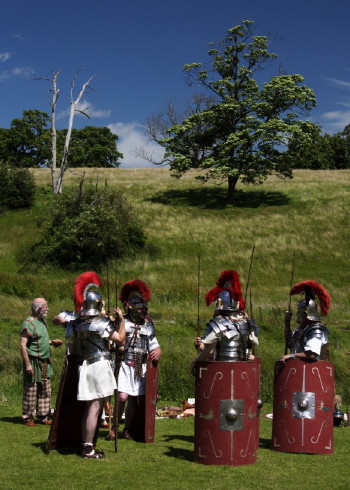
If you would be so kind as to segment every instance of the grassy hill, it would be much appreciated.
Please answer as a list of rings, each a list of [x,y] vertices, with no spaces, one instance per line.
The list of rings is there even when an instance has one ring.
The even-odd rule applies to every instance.
[[[197,314],[197,271],[199,254],[201,259],[200,288],[200,319],[203,331],[213,309],[205,306],[203,296],[214,286],[220,272],[228,267],[238,271],[245,291],[252,247],[256,245],[251,275],[253,314],[260,326],[260,344],[258,353],[262,360],[262,396],[267,403],[272,400],[273,364],[284,352],[283,315],[288,304],[293,252],[295,256],[294,283],[310,279],[320,282],[330,293],[332,300],[331,309],[326,321],[331,330],[331,357],[336,367],[337,390],[350,405],[350,389],[347,381],[350,375],[349,356],[345,353],[350,350],[349,290],[349,245],[350,171],[296,171],[294,180],[282,180],[272,177],[262,186],[238,185],[236,203],[229,205],[225,203],[226,186],[218,183],[199,184],[191,173],[178,180],[171,178],[167,169],[152,169],[85,169],[85,176],[124,193],[143,224],[148,238],[147,253],[118,264],[118,285],[135,277],[147,281],[152,291],[150,312],[156,322],[157,334],[164,353],[160,367],[160,395],[163,399],[176,401],[193,395],[193,380],[189,373],[189,362],[194,357],[193,340],[196,332]],[[1,397],[21,396],[21,363],[18,350],[18,327],[29,312],[31,298],[44,295],[49,301],[49,317],[64,309],[72,309],[72,290],[75,274],[49,270],[28,274],[21,272],[17,260],[24,245],[37,241],[45,229],[50,203],[56,198],[51,195],[49,170],[34,170],[37,186],[36,204],[32,209],[5,213],[0,216],[0,284],[1,318],[0,347]],[[55,371],[54,389],[56,390],[64,353],[62,349],[52,352]],[[76,185],[83,171],[76,169],[67,175],[65,186]],[[50,326],[51,338],[64,336],[59,327]],[[115,267],[111,263],[110,274],[113,280]],[[297,298],[291,302],[294,313]],[[101,271],[102,280],[107,274]],[[115,299],[115,290],[110,296]]]

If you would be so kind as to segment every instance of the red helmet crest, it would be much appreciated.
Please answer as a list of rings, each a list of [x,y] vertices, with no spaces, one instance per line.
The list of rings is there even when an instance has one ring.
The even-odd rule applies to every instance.
[[[80,312],[82,308],[84,300],[84,294],[85,290],[89,287],[95,286],[97,288],[101,287],[101,281],[99,276],[94,272],[86,272],[83,273],[75,279],[74,288],[74,297],[75,311]]]
[[[330,303],[331,299],[329,294],[325,288],[320,284],[315,281],[307,280],[309,281],[304,281],[296,284],[292,287],[290,291],[290,295],[304,293],[307,300],[315,298],[315,294],[318,297],[320,304],[321,311],[323,315],[327,315],[330,307]]]
[[[119,297],[125,307],[127,303],[131,293],[136,292],[140,293],[144,301],[147,303],[151,300],[151,292],[149,288],[146,283],[140,280],[136,279],[135,280],[131,280],[125,283],[122,288]]]
[[[213,288],[206,294],[205,299],[208,306],[218,299],[219,294],[224,291],[228,291],[232,300],[239,302],[239,309],[244,311],[245,307],[245,303],[244,299],[242,295],[242,289],[239,276],[237,272],[233,270],[224,270],[220,275],[216,283],[217,287]]]

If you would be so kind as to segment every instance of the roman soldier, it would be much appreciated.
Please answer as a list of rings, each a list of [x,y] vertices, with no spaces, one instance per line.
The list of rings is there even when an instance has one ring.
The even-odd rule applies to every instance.
[[[320,284],[314,281],[304,281],[293,286],[289,295],[301,294],[302,298],[298,302],[296,318],[298,325],[293,334],[291,328],[291,324],[292,313],[287,311],[285,315],[285,325],[286,345],[291,349],[291,354],[286,354],[280,359],[284,361],[295,358],[315,360],[319,359],[324,360],[328,359],[328,349],[327,351],[329,331],[325,324],[321,322],[315,297],[319,298],[321,311],[324,316],[328,313],[330,305],[330,295]]]
[[[242,293],[240,279],[238,273],[232,270],[227,270],[222,272],[217,282],[217,286],[209,291],[205,297],[206,303],[209,307],[212,303],[216,302],[214,317],[208,323],[204,334],[199,343],[199,354],[193,361],[192,365],[194,368],[195,363],[212,357],[219,361],[246,361],[250,356],[250,351],[253,345],[258,345],[258,328],[256,324],[253,320],[249,319],[245,311],[245,303]]]
[[[192,361],[191,370],[196,374],[195,424],[195,462],[212,465],[240,465],[251,464],[256,461],[256,454],[259,443],[258,399],[260,380],[260,363],[250,352],[251,347],[258,344],[257,325],[246,316],[245,303],[242,295],[240,279],[236,271],[227,270],[222,272],[217,282],[217,286],[209,291],[205,298],[207,306],[216,303],[214,316],[209,322],[199,345],[199,352],[196,358]]]
[[[298,304],[296,317],[298,324],[293,334],[290,325],[292,314],[288,310],[285,315],[285,329],[286,347],[290,349],[292,353],[285,353],[275,365],[273,421],[273,449],[284,452],[325,453],[333,453],[333,416],[334,394],[334,366],[329,362],[328,347],[329,330],[321,320],[317,302],[318,300],[322,315],[327,315],[330,305],[330,295],[323,286],[316,282],[308,280],[298,283],[291,288],[290,295],[301,294]]]
[[[151,371],[153,372],[152,366],[156,366],[161,354],[161,350],[156,337],[155,328],[151,318],[148,314],[148,303],[151,297],[151,291],[145,282],[136,279],[125,282],[119,295],[125,309],[125,321],[126,339],[123,357],[119,371],[118,381],[119,401],[119,419],[120,421],[126,401],[124,437],[130,440],[145,441],[145,411],[147,414],[147,404],[145,408],[146,389],[150,388],[147,378]],[[152,417],[155,418],[155,399],[153,405],[154,409]]]
[[[74,298],[76,318],[67,324],[66,328],[67,350],[68,354],[63,383],[60,389],[57,406],[57,415],[52,432],[49,438],[48,449],[55,447],[74,447],[80,439],[82,446],[82,457],[98,459],[104,457],[103,452],[96,449],[94,445],[97,435],[98,421],[102,408],[104,399],[112,395],[117,387],[111,364],[109,346],[110,341],[122,346],[125,341],[124,316],[118,307],[114,312],[118,321],[105,315],[103,309],[104,303],[98,290],[101,285],[100,277],[94,272],[82,273],[75,281],[74,290]],[[82,434],[76,435],[77,429],[80,425],[82,429]],[[72,431],[67,425],[71,423]]]

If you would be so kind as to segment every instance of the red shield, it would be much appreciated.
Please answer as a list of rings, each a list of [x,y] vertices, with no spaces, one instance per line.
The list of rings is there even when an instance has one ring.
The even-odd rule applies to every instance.
[[[62,373],[59,390],[57,395],[55,411],[51,426],[46,448],[47,454],[51,449],[66,448],[80,449],[82,443],[81,426],[81,422],[86,406],[86,402],[77,401],[77,392],[79,379],[78,360],[75,356],[70,355],[66,358]],[[97,425],[94,442],[96,442],[98,431]]]
[[[195,461],[202,464],[215,465],[241,465],[252,464],[256,462],[256,455],[259,443],[258,434],[259,425],[258,414],[258,399],[260,372],[260,362],[256,360],[252,362],[201,362],[196,364],[195,434]]]
[[[148,357],[147,361],[146,378],[145,406],[145,443],[154,443],[155,425],[155,417],[157,396],[158,376],[158,362],[152,362]]]
[[[334,396],[334,369],[333,364],[327,361],[305,362],[298,359],[293,359],[285,363],[278,361],[275,365],[272,446],[274,450],[285,452],[295,452],[328,454],[333,452],[333,418]]]

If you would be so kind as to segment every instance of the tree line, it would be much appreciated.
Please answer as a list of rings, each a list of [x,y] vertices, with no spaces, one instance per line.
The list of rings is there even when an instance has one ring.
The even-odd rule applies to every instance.
[[[224,38],[216,43],[210,43],[209,60],[206,64],[195,62],[183,66],[188,85],[202,91],[193,95],[181,111],[170,102],[166,108],[146,121],[146,131],[151,141],[158,143],[165,150],[161,160],[157,161],[142,148],[137,151],[144,159],[159,165],[167,164],[173,176],[180,177],[189,170],[198,170],[197,178],[206,182],[210,179],[220,179],[227,182],[227,202],[233,202],[236,186],[239,181],[254,184],[262,184],[270,174],[284,178],[292,178],[294,169],[350,169],[350,124],[341,132],[331,135],[323,132],[320,126],[309,121],[307,117],[316,104],[316,97],[312,89],[306,86],[302,75],[281,73],[280,68],[275,75],[264,80],[261,74],[278,56],[268,50],[268,37],[254,34],[252,20],[244,20],[241,24],[228,29]],[[119,167],[122,156],[116,145],[118,138],[106,127],[87,126],[81,129],[73,129],[73,117],[76,112],[85,113],[76,108],[85,90],[89,88],[92,77],[84,83],[77,98],[73,97],[74,78],[72,82],[70,119],[67,130],[56,130],[55,121],[56,104],[58,96],[57,79],[61,72],[56,72],[49,80],[52,94],[51,107],[51,116],[38,110],[25,110],[21,119],[14,119],[9,129],[0,128],[0,159],[13,167],[24,168],[46,166],[51,168],[53,193],[62,193],[62,180],[67,167]],[[59,172],[56,176],[56,160]]]
[[[50,162],[52,150],[51,130],[49,126],[50,117],[47,113],[37,110],[24,110],[22,118],[13,119],[9,128],[0,128],[0,160],[14,167],[23,168],[30,168],[50,166]],[[72,129],[69,152],[69,167],[118,167],[123,156],[117,149],[118,136],[112,133],[108,127],[86,126],[81,129]],[[61,158],[67,131],[66,129],[57,130],[57,141],[58,163]]]

